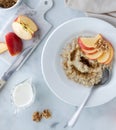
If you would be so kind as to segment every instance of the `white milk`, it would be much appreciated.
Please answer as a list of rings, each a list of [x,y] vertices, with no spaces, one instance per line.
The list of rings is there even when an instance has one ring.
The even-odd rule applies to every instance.
[[[25,107],[29,106],[32,102],[34,97],[34,94],[33,89],[29,80],[27,80],[15,86],[14,90],[13,88],[12,99],[14,104],[17,108],[20,107]]]

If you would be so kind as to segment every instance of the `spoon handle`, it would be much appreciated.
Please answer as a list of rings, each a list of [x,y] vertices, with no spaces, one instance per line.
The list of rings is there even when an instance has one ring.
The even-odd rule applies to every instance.
[[[92,88],[89,93],[80,106],[73,115],[72,117],[68,122],[66,126],[73,127],[77,121],[79,117],[81,112],[88,101],[92,93],[92,89],[93,90]]]

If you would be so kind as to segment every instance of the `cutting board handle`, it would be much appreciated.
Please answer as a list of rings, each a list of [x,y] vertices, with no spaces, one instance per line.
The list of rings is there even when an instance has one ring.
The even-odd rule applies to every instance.
[[[40,0],[39,4],[37,8],[34,10],[37,10],[41,13],[38,13],[42,15],[40,16],[43,16],[44,18],[44,16],[51,7],[52,9],[53,4],[53,0]]]

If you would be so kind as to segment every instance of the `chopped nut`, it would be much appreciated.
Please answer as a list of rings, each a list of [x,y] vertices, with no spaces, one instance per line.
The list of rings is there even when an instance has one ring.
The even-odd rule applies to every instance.
[[[47,119],[51,117],[51,113],[48,109],[44,109],[46,110],[43,110],[43,112],[34,112],[32,117],[33,121],[40,122],[43,117],[45,117]]]
[[[47,119],[51,117],[51,112],[47,109],[46,109],[42,112],[42,116],[46,118]]]
[[[109,48],[108,44],[106,43],[108,42],[103,39],[99,39],[97,43],[96,41],[96,45],[95,43],[97,49],[100,50],[107,51]]]
[[[32,120],[38,122],[41,121],[42,117],[42,113],[38,112],[34,112],[32,118],[34,119]]]

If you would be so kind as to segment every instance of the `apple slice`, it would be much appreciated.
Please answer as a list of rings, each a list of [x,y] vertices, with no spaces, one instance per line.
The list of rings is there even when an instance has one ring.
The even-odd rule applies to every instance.
[[[19,54],[22,50],[23,49],[23,45],[22,41],[15,33],[11,32],[9,32],[9,33],[5,35],[5,38],[7,46],[9,51],[12,56]]]
[[[84,45],[81,39],[81,37],[78,38],[78,43],[81,48],[82,49],[89,50],[93,50],[95,48],[91,47],[88,47]]]
[[[86,54],[86,57],[89,59],[94,60],[100,57],[103,53],[103,51],[97,51],[96,53],[92,54]]]
[[[28,17],[23,15],[21,15],[17,17],[12,24],[13,29],[17,36],[21,38],[21,39],[28,40],[33,39],[31,38],[35,35],[34,34],[38,29],[38,28],[34,21]]]
[[[79,37],[79,38],[78,42],[81,47],[82,48],[90,50],[90,49],[94,49],[95,47],[95,42],[96,44],[99,39],[103,39],[101,35],[102,34],[98,34],[94,37]],[[81,46],[81,44],[82,44],[82,45]]]
[[[110,56],[109,59],[103,64],[110,64],[114,56],[114,50],[111,44],[109,42],[110,52]]]
[[[0,43],[0,54],[3,53],[8,50],[7,45],[5,43],[1,42]]]
[[[98,62],[100,63],[104,63],[109,59],[110,55],[110,48],[108,51],[103,53],[103,55],[102,55],[98,58],[97,59]]]
[[[83,48],[80,49],[86,54],[93,54],[97,52],[97,49],[87,50]]]

